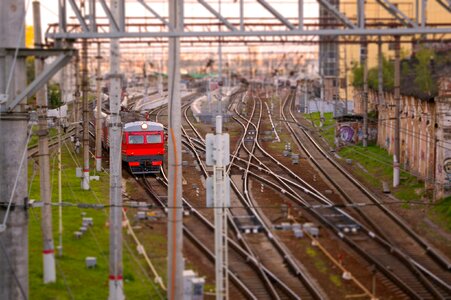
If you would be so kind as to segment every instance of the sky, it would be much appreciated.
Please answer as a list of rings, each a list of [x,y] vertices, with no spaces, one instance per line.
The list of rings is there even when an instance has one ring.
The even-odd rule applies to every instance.
[[[58,0],[41,0],[41,10],[42,28],[44,33],[49,23],[58,23]],[[239,17],[239,10],[240,8],[239,1],[233,2],[233,0],[215,0],[217,1],[205,0],[208,4],[218,11],[220,6],[221,14],[226,17]],[[287,18],[297,18],[297,0],[266,0],[270,5],[282,15]],[[254,0],[244,0],[244,16],[254,18],[258,17],[265,18],[267,17],[274,18],[269,12]],[[202,6],[194,0],[185,0],[184,13],[185,17],[213,17],[213,15]],[[148,17],[153,16],[141,4],[133,0],[126,0],[126,12],[127,16],[141,16]],[[147,0],[146,3],[161,16],[167,17],[168,12],[168,1],[152,0]],[[312,0],[304,0],[304,17],[309,18],[318,17],[318,5],[316,1]],[[25,0],[27,10],[26,21],[27,25],[32,25],[33,21],[31,0]],[[99,16],[104,16],[104,12],[100,4],[97,3],[96,9]],[[69,18],[74,16],[69,4],[67,3]]]
[[[42,31],[43,35],[50,24],[58,22],[58,0],[40,0],[41,8]],[[221,0],[221,5],[219,0],[206,0],[206,2],[216,10],[219,11],[219,3],[221,8],[221,14],[227,18],[239,18],[240,6],[239,0],[234,2],[234,0]],[[286,18],[293,18],[297,19],[298,10],[297,5],[299,0],[265,0],[279,13]],[[316,52],[317,46],[303,46],[286,44],[282,47],[267,46],[261,47],[253,47],[251,51],[274,52],[288,52],[296,56],[300,52]],[[254,0],[244,0],[244,13],[245,17],[259,18],[270,18],[276,20],[265,8]],[[215,17],[195,0],[185,0],[184,11],[185,17]],[[135,0],[126,0],[126,15],[136,17],[152,17],[154,16]],[[145,0],[148,5],[160,15],[167,19],[168,11],[168,1],[154,0]],[[317,2],[313,0],[304,0],[304,14],[305,18],[317,18],[319,11]],[[205,52],[216,53],[217,47],[204,47],[204,49],[195,46],[188,48],[182,49],[185,53],[198,51],[200,53]],[[26,21],[27,25],[31,26],[33,22],[32,9],[32,0],[24,0],[27,8]],[[224,53],[244,52],[248,51],[247,47],[228,46],[223,48]],[[135,50],[139,53],[148,52],[150,57],[156,57],[153,53],[161,52],[161,48],[155,47],[148,49],[143,48]],[[96,9],[98,16],[105,16],[104,12],[100,4],[97,3]],[[69,20],[75,16],[67,0],[68,16]],[[80,0],[75,1],[80,4]],[[28,31],[33,31],[30,27]],[[111,1],[106,0],[107,4]]]

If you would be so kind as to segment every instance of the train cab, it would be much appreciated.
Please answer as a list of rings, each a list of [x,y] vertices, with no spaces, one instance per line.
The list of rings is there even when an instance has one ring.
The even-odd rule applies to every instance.
[[[122,159],[129,167],[133,174],[148,174],[159,173],[162,165],[165,151],[164,144],[165,141],[163,125],[159,123],[148,121],[137,121],[124,124],[122,139]]]

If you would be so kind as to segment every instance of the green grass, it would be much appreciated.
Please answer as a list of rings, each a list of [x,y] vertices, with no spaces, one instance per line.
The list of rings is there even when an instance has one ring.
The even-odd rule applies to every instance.
[[[317,256],[317,251],[311,247],[307,247],[306,250],[307,255],[313,258]]]
[[[345,158],[351,159],[364,167],[369,172],[367,173],[359,168],[354,168],[354,170],[361,178],[374,187],[380,189],[383,181],[391,184],[393,180],[393,175],[392,156],[384,149],[374,144],[370,144],[365,148],[360,145],[344,147],[339,150],[339,155]],[[425,195],[424,183],[411,174],[401,170],[401,175],[400,186],[392,190],[393,193],[398,199],[406,201],[418,200]]]
[[[353,172],[367,183],[375,188],[381,189],[382,184],[382,180],[390,184],[393,180],[392,156],[384,149],[374,144],[370,144],[366,148],[360,145],[351,145],[341,148],[338,154],[345,159],[351,159],[364,168],[354,167]],[[392,191],[395,196],[399,199],[407,202],[413,200],[417,200],[425,196],[424,183],[411,174],[401,170],[401,177],[400,186]],[[324,137],[331,147],[334,147],[335,133],[335,121],[332,113],[324,113],[325,120],[324,125],[320,130],[321,135]],[[306,115],[306,118],[310,120],[317,126],[319,126],[320,120],[320,114],[318,112]]]
[[[333,118],[333,114],[332,112],[326,113],[324,113],[324,120],[323,127],[319,128],[320,124],[320,113],[318,112],[317,112],[309,114],[305,114],[305,118],[313,123],[315,127],[318,127],[321,134],[325,139],[332,147],[334,146],[335,136],[335,121]]]
[[[329,277],[330,280],[335,286],[340,287],[342,286],[342,282],[341,277],[335,274],[330,274]]]
[[[39,129],[37,125],[34,125],[32,129],[32,135],[30,138],[28,145],[28,147],[32,147],[37,145],[38,143],[39,138],[37,134],[36,134],[38,130]],[[49,138],[53,137],[57,135],[57,129],[55,128],[49,128]]]
[[[446,198],[445,198],[438,202],[431,211],[430,214],[431,218],[435,221],[442,227],[449,232],[451,232],[451,196]]]
[[[318,257],[318,252],[314,249],[311,247],[307,247],[306,250],[307,255],[313,259],[313,262],[315,267],[318,271],[322,273],[326,273],[328,270],[328,269],[325,262],[322,258]]]
[[[42,281],[42,238],[40,225],[41,213],[39,208],[30,210],[29,233],[29,282],[31,299],[71,299],[71,295],[76,299],[108,299],[108,281],[109,267],[108,263],[109,247],[109,231],[106,225],[109,210],[82,209],[73,207],[63,207],[63,224],[64,228],[63,245],[63,256],[56,259],[57,282],[44,285]],[[80,179],[75,177],[75,165],[67,151],[64,150],[62,179],[63,191],[63,201],[75,203],[79,202],[88,203],[109,203],[109,176],[101,172],[99,181],[91,181],[91,191],[81,190]],[[159,298],[158,294],[165,295],[162,291],[156,291],[155,285],[143,271],[137,261],[142,262],[142,258],[135,251],[136,247],[132,242],[123,247],[124,281],[124,290],[127,299],[155,299]],[[34,172],[30,161],[29,173],[30,199],[39,199],[39,171]],[[82,238],[78,240],[73,237],[73,232],[80,228],[82,221],[82,213],[93,218],[94,226],[85,233]],[[51,176],[53,196],[52,201],[57,202],[57,184],[56,161],[52,155],[51,160]],[[53,225],[55,248],[58,244],[58,208],[54,207],[53,212]],[[97,267],[92,269],[86,269],[84,260],[88,256],[95,256],[97,260]],[[143,269],[147,270],[146,266],[142,265]]]
[[[271,150],[276,151],[282,153],[285,149],[285,147],[288,142],[292,143],[291,146],[293,150],[293,145],[294,147],[291,137],[291,135],[286,132],[288,131],[284,129],[282,133],[278,132],[279,136],[281,142],[272,142],[268,143],[268,146]]]

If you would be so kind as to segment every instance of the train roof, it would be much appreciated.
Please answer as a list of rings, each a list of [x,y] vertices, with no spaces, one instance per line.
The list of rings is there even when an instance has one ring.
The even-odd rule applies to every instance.
[[[137,132],[146,131],[163,131],[163,125],[160,123],[148,121],[137,121],[133,122],[129,122],[124,124],[123,132],[134,132],[139,131]],[[147,124],[147,128],[143,128],[143,124]]]

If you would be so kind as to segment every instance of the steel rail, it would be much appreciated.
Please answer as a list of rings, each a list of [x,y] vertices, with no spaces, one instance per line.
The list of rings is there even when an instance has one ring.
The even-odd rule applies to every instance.
[[[429,291],[436,297],[441,298],[443,295],[425,278],[413,262],[416,262],[400,250],[393,246],[386,240],[382,239],[382,233],[376,238],[381,238],[381,240],[385,241],[386,247],[389,247],[393,253],[397,254],[398,256],[410,270],[418,276],[420,280]],[[326,172],[320,167],[318,162],[314,158],[302,144],[300,140],[296,136],[290,124],[285,124],[293,133],[298,143],[304,150],[309,156],[311,160],[323,173],[345,197],[350,202],[350,197],[346,195],[342,188],[336,184],[334,182]],[[323,155],[325,155],[328,160],[343,173],[342,171],[347,172],[338,167],[336,162],[332,162],[330,158],[305,130],[306,129],[300,128],[301,131],[307,136]],[[443,286],[443,281],[436,281],[436,283],[444,289],[449,291],[449,286]],[[365,220],[371,224],[376,229],[379,227],[373,223],[369,218],[365,217]],[[353,182],[357,182],[353,177],[347,174],[347,178]],[[377,203],[384,208],[384,212],[388,210],[381,205],[377,199],[376,201]],[[369,199],[375,199],[374,195]],[[365,188],[363,189],[367,191],[366,195],[369,191]],[[362,211],[358,210],[361,215],[362,215]],[[293,120],[296,120],[293,115],[292,116]],[[363,185],[357,184],[358,187]],[[412,231],[410,227],[408,231]],[[431,276],[430,271],[428,276]],[[424,273],[424,269],[419,269],[422,270]],[[292,114],[291,109],[290,112]],[[285,114],[284,117],[286,119]],[[410,295],[414,296],[413,294]]]
[[[254,266],[259,273],[265,284],[268,288],[273,290],[272,295],[274,299],[279,299],[278,295],[272,287],[271,281],[275,283],[288,295],[290,299],[299,299],[297,295],[287,286],[278,278],[267,269],[267,268],[260,264],[247,243],[242,237],[239,231],[228,213],[228,219],[237,233],[239,240],[246,248],[243,252],[248,260],[254,263]],[[211,230],[214,230],[214,226],[204,217],[196,210],[192,207],[187,200],[183,198],[184,204],[188,206],[192,212],[210,226]],[[202,162],[200,158],[196,152],[196,156],[199,164],[203,166]],[[207,174],[205,167],[203,167],[204,172],[204,176],[208,175]],[[196,134],[200,134],[197,131],[196,129]],[[242,198],[242,195],[237,195]],[[162,173],[164,176],[165,178],[165,173]],[[187,104],[185,106],[189,107]],[[230,243],[230,238],[228,238]],[[156,117],[158,117],[158,113]],[[167,181],[167,177],[165,180]],[[232,242],[232,246],[234,245]]]
[[[294,261],[291,257],[287,249],[282,246],[279,241],[277,241],[263,221],[256,211],[256,216],[264,227],[267,235],[270,239],[273,244],[275,244],[276,248],[283,257],[284,259],[295,274],[306,286],[310,291],[314,297],[318,299],[321,298],[321,293],[310,287],[314,285],[306,278],[306,277],[301,270],[298,265],[294,263]],[[231,181],[233,188],[238,195],[244,200],[244,196],[240,193],[235,183]],[[187,121],[188,123],[196,134],[201,138],[200,134],[197,131],[188,118]],[[242,138],[235,152],[238,152],[240,147],[244,143]],[[203,151],[205,151],[205,145],[203,145]],[[252,207],[253,211],[256,208]]]

